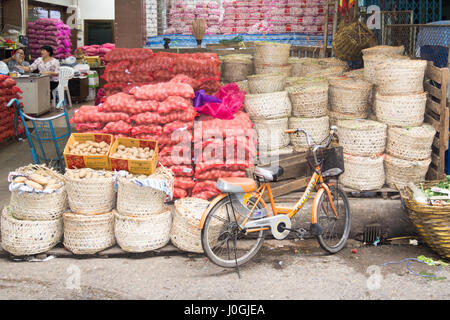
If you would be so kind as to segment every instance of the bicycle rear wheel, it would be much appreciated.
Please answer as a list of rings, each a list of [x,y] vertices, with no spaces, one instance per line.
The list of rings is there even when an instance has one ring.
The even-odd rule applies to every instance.
[[[265,231],[261,231],[253,233],[247,234],[238,227],[242,222],[247,214],[241,214],[233,208],[229,196],[222,200],[214,207],[206,218],[201,237],[203,249],[210,261],[219,266],[226,268],[232,268],[243,265],[251,260],[258,252],[262,246],[265,235]],[[263,210],[262,205],[258,203],[257,210]],[[248,206],[254,206],[252,205],[250,200]]]
[[[348,199],[344,191],[335,186],[330,186],[331,200],[326,192],[323,193],[319,202],[318,211],[318,221],[323,231],[323,233],[317,237],[319,243],[322,248],[329,253],[334,254],[342,250],[345,245],[349,235],[351,226],[351,213]],[[336,217],[329,201],[332,201],[339,217]]]

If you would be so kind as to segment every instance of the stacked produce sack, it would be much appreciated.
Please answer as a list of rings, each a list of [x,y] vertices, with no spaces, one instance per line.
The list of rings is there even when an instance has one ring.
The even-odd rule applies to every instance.
[[[42,18],[36,21],[28,23],[28,32],[29,44],[31,51],[32,60],[38,59],[41,55],[40,48],[45,45],[51,46],[54,52],[53,57],[57,59],[64,59],[70,56],[72,51],[71,32],[70,27],[58,19]]]
[[[377,120],[388,126],[386,154],[385,161],[386,181],[389,186],[402,188],[410,182],[419,183],[424,181],[431,162],[432,146],[436,131],[430,124],[424,124],[424,118],[427,101],[427,95],[424,91],[423,83],[427,62],[423,60],[414,60],[393,56],[385,57],[384,61],[375,66],[375,78],[376,92],[374,96],[374,109]]]
[[[221,193],[216,189],[216,183],[219,178],[232,177],[246,177],[245,170],[253,165],[257,155],[255,136],[252,123],[248,115],[242,111],[238,111],[232,120],[223,120],[204,115],[200,116],[196,124],[194,131],[194,142],[195,176],[196,182],[191,195],[196,198],[208,199]]]
[[[205,19],[207,23],[207,27],[206,34],[217,34],[220,30],[220,22],[221,12],[219,8],[219,3],[216,1],[205,1],[207,2],[200,1],[196,3],[194,7],[190,7],[186,5],[185,1],[177,0],[171,10],[169,16],[169,28],[167,29],[167,33],[192,34],[192,22],[196,19]]]
[[[1,244],[3,249],[15,256],[22,256],[38,254],[48,251],[61,241],[63,233],[63,222],[62,215],[66,211],[68,204],[68,199],[64,177],[55,171],[44,166],[32,165],[25,167],[19,168],[9,174],[8,179],[11,196],[9,205],[4,208],[1,215]]]
[[[117,48],[105,55],[105,59],[108,65],[102,77],[108,82],[105,86],[107,96],[120,92],[124,92],[128,93],[131,88],[147,84],[152,84],[168,81],[179,75],[184,75],[199,81],[192,84],[196,90],[202,89],[209,93],[214,93],[220,88],[220,72],[219,70],[220,62],[216,54],[203,53],[187,54],[165,53],[154,53],[149,49],[127,49]]]
[[[85,54],[85,56],[96,56],[100,57],[100,58],[103,63],[105,62],[105,58],[104,58],[106,54],[115,49],[115,45],[114,44],[106,43],[107,44],[100,45],[96,45],[84,46],[77,49],[82,49]]]
[[[309,1],[287,0],[237,1],[225,0],[223,3],[224,11],[221,32],[225,34],[244,33],[256,34],[259,33],[288,33],[293,32],[297,33],[320,34],[324,32],[325,17],[324,8],[325,0],[307,0]],[[331,33],[332,15],[330,14],[328,31]],[[333,7],[328,8],[332,14],[333,11]]]
[[[158,11],[158,7],[157,0],[147,0],[145,1],[146,11],[146,19],[147,37],[154,36],[158,35],[158,17],[157,13]]]
[[[8,138],[15,136],[14,123],[14,119],[15,109],[12,107],[8,109],[7,104],[13,99],[21,99],[19,93],[23,93],[16,85],[16,81],[8,76],[4,75],[0,75],[0,142],[1,142]],[[17,134],[19,135],[25,132],[25,130],[22,125],[19,125]],[[21,119],[18,119],[18,123],[21,124]]]

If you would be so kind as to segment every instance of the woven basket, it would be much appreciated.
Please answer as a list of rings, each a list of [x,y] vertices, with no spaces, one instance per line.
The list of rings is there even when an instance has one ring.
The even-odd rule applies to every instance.
[[[115,211],[115,221],[114,230],[117,243],[125,252],[140,253],[162,248],[168,244],[170,240],[170,231],[172,223],[172,210],[167,208],[160,213],[145,217],[129,217],[120,215]]]
[[[291,77],[304,77],[321,71],[326,68],[326,66],[319,64],[319,59],[311,58],[305,58],[291,57],[288,61],[291,66],[292,66],[291,71]]]
[[[70,251],[75,254],[94,254],[104,250],[116,244],[114,232],[114,215],[112,212],[94,215],[88,215],[76,214],[69,212],[63,214],[64,224],[64,246]]]
[[[436,130],[431,125],[425,124],[419,127],[401,128],[392,127],[388,128],[386,152],[395,157],[407,160],[425,160],[431,158],[433,140],[436,134]]]
[[[10,205],[15,218],[23,220],[34,220],[39,221],[52,220],[61,218],[62,214],[67,210],[68,202],[65,186],[56,192],[47,194],[39,193],[32,193],[16,191],[11,192]],[[27,176],[34,173],[44,175],[52,178],[58,183],[64,183],[64,177],[52,169],[41,165],[30,165],[15,170],[15,172]]]
[[[280,74],[284,75],[286,78],[291,76],[291,65],[278,66],[266,65],[259,65],[255,64],[255,73],[258,74],[274,74],[272,73]]]
[[[410,182],[417,184],[425,181],[425,177],[428,171],[429,167],[431,163],[431,158],[424,160],[406,160],[398,158],[388,155],[386,155],[385,160],[386,183],[391,187],[394,188],[396,187],[403,188]]]
[[[406,192],[400,192],[401,195],[408,212],[409,217],[416,227],[420,235],[428,246],[444,258],[450,259],[450,233],[448,232],[450,224],[450,204],[436,205],[427,205],[414,201],[413,192],[406,186]],[[423,184],[423,188],[430,188],[436,186],[439,181],[434,181]]]
[[[4,250],[16,256],[24,256],[37,254],[45,252],[51,249],[61,241],[63,232],[63,223],[62,218],[45,221],[28,221],[15,219],[12,215],[12,208],[5,207],[2,212],[0,225],[1,231],[1,245]]]
[[[247,54],[231,54],[219,58],[222,63],[222,71],[223,77],[225,82],[233,82],[242,81],[246,79],[248,75],[252,74],[253,68],[252,56]]]
[[[327,82],[325,79],[324,81],[301,85],[287,88],[292,106],[292,115],[296,117],[309,117],[314,118],[326,116],[328,113],[328,93],[329,87]]]
[[[337,58],[333,57],[329,57],[327,58],[319,58],[319,64],[326,67],[326,68],[335,67],[341,67],[347,70],[348,66],[347,62]]]
[[[345,171],[339,178],[342,184],[350,188],[360,191],[376,190],[382,188],[385,183],[385,172],[383,163],[384,155],[379,155],[371,157],[363,157],[344,154],[344,163]]]
[[[244,81],[240,81],[236,82],[236,83],[240,89],[241,90],[248,93],[249,92],[248,81],[249,80],[242,80]]]
[[[423,84],[425,72],[427,65],[427,61],[423,60],[391,60],[379,65],[375,67],[375,76],[377,87],[377,92],[383,95],[396,95],[420,93],[424,92],[424,86]]]
[[[254,60],[255,66],[263,64],[263,65],[282,66],[287,64],[290,54],[291,45],[287,44],[271,42],[266,42],[262,41],[260,42],[254,42],[255,49],[254,56]]]
[[[364,64],[364,79],[372,83],[376,83],[376,70],[375,68],[379,65],[385,63],[387,59],[392,60],[409,60],[409,57],[398,55],[376,54],[369,54],[371,55],[367,55],[363,56]]]
[[[102,177],[97,179],[77,179],[71,178],[66,174],[66,186],[69,202],[69,206],[72,212],[83,214],[100,213],[104,213],[111,212],[116,203],[116,193],[114,187],[114,178],[106,178]]]
[[[327,116],[317,118],[309,118],[291,117],[289,120],[289,129],[303,129],[307,131],[311,137],[313,143],[319,144],[326,139],[329,135],[330,130],[329,117]],[[292,144],[296,152],[303,152],[309,149],[306,136],[303,134],[290,134]]]
[[[245,98],[245,110],[253,120],[264,120],[282,118],[290,116],[292,111],[292,106],[287,91],[282,91],[280,92],[269,93],[261,94],[247,94]]]
[[[282,74],[259,74],[257,75],[253,75],[248,77],[248,87],[250,91],[249,94],[257,94],[268,93],[279,92],[284,90],[286,85],[286,76]]]
[[[343,75],[345,71],[347,69],[341,66],[331,66],[333,67],[328,67],[322,70],[315,73],[310,74],[310,76],[323,77],[327,78],[328,79],[338,76],[343,76]]]
[[[350,71],[344,73],[343,76],[350,78],[356,78],[362,80],[364,80],[365,79],[364,74],[365,69],[363,68],[359,69],[358,69]]]
[[[174,209],[175,207],[172,226],[170,233],[170,237],[172,244],[182,251],[197,253],[203,253],[203,248],[201,242],[201,230],[198,229],[199,224],[203,214],[209,205],[209,201],[196,198],[185,198],[175,202]],[[210,231],[212,237],[213,236],[217,230],[217,239],[223,224],[217,222]],[[221,215],[221,212],[216,214]]]
[[[370,120],[341,120],[338,125],[339,129],[338,135],[339,139],[339,144],[343,147],[344,153],[359,156],[370,156],[382,153],[384,153],[386,147],[387,127],[385,124]]]
[[[345,61],[353,61],[358,60],[361,56],[361,50],[372,46],[373,42],[373,32],[364,24],[358,21],[348,24],[341,24],[333,38],[333,48],[335,52],[337,57]]]
[[[285,155],[294,153],[294,149],[292,146],[288,146],[286,147],[265,152],[263,151],[259,151],[258,164],[261,165],[270,164],[277,161],[281,155]]]
[[[427,93],[423,93],[402,95],[384,95],[377,93],[375,97],[375,103],[374,108],[378,121],[382,122],[390,126],[420,126],[424,121],[424,117],[427,99]]]
[[[117,203],[117,210],[120,215],[136,217],[147,217],[147,216],[159,213],[163,210],[165,206],[166,194],[162,191],[148,187],[140,186],[135,183],[130,179],[124,178],[120,178],[118,182]],[[165,170],[161,167],[156,170],[155,174],[149,177],[149,178],[157,180],[167,180],[173,187],[174,177],[171,171]]]
[[[331,110],[336,112],[350,114],[361,114],[368,113],[369,107],[369,101],[372,85],[366,81],[354,78],[340,77],[333,77],[329,82],[329,98]]]
[[[330,125],[333,126],[338,126],[339,128],[339,124],[341,120],[348,120],[365,119],[369,116],[368,115],[367,113],[356,114],[350,115],[352,114],[345,114],[333,111],[329,111]]]
[[[376,54],[395,55],[403,55],[405,51],[405,50],[404,46],[396,46],[378,45],[380,46],[376,46],[368,48],[362,50],[362,53],[364,56]]]
[[[267,120],[257,120],[253,121],[255,130],[257,134],[258,140],[259,150],[269,151],[282,148],[288,146],[290,142],[290,136],[284,132],[288,129],[288,117],[284,118]]]

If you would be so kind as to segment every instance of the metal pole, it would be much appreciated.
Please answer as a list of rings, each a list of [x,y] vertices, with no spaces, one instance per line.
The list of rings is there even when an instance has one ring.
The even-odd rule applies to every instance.
[[[327,1],[325,5],[325,18],[324,35],[324,39],[323,50],[321,54],[322,59],[323,58],[327,56],[326,55],[328,44],[328,27],[329,9],[329,4],[328,0]]]
[[[335,0],[334,14],[333,23],[333,29],[332,33],[333,41],[335,36],[335,35],[337,31],[338,15],[339,0]],[[332,49],[333,55],[335,55],[334,50],[335,49]]]

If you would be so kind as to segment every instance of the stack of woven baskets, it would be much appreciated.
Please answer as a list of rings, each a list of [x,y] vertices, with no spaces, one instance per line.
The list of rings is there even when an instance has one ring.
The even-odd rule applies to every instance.
[[[363,119],[357,120],[341,120],[338,122],[339,130],[339,144],[343,147],[345,172],[340,177],[340,182],[347,187],[360,191],[366,191],[379,189],[383,187],[385,183],[385,172],[383,163],[384,159],[384,152],[386,147],[387,125],[375,121]]]
[[[431,162],[432,145],[436,132],[432,126],[423,123],[427,99],[423,84],[427,62],[422,60],[416,60],[388,58],[384,62],[375,66],[375,77],[376,89],[374,110],[377,120],[385,124],[389,127],[388,131],[387,146],[385,161],[386,181],[389,186],[402,188],[410,182],[417,183],[424,181]]]
[[[288,128],[288,119],[291,115],[292,107],[287,93],[285,89],[286,85],[286,80],[290,75],[290,66],[288,62],[290,51],[290,45],[265,42],[258,42],[256,46],[254,61],[256,74],[249,76],[247,81],[248,89],[245,99],[245,109],[254,124],[254,128],[258,137],[260,163],[264,162],[280,155],[292,153],[293,149],[289,147],[290,141],[289,137],[285,132]]]
[[[162,248],[167,245],[170,240],[169,234],[172,224],[172,210],[165,206],[166,194],[162,188],[157,189],[141,184],[140,179],[150,179],[152,183],[165,184],[169,189],[173,189],[174,177],[172,172],[162,167],[156,170],[155,174],[148,176],[136,176],[130,175],[119,178],[118,182],[117,203],[117,209],[114,213],[115,217],[115,227],[114,227],[117,244],[126,252],[141,253]]]
[[[85,171],[83,171],[77,170],[67,170],[65,175],[70,211],[63,214],[64,224],[64,246],[74,254],[80,255],[87,254],[94,254],[104,250],[112,246],[116,243],[114,233],[114,216],[113,212],[116,202],[115,179],[112,172],[104,171],[97,171],[90,169],[80,169]]]
[[[329,87],[327,79],[323,77],[317,77],[307,78],[307,77],[302,80],[298,80],[292,83],[287,89],[292,107],[292,116],[289,120],[289,129],[295,129],[300,128],[306,130],[311,136],[315,143],[321,143],[324,139],[328,137],[330,125],[328,114],[328,95]],[[291,134],[291,142],[296,152],[305,152],[308,148],[308,143],[305,135]]]
[[[50,169],[44,166],[31,165],[26,167],[20,168],[10,175],[10,187],[11,195],[10,204],[3,209],[1,216],[1,245],[4,250],[15,256],[25,256],[43,253],[51,249],[61,241],[63,232],[63,225],[62,214],[67,210],[67,195],[64,183],[64,179],[61,175]],[[46,177],[47,183],[41,181],[41,187],[34,185],[36,178],[32,175],[39,175],[39,177]],[[23,183],[25,180],[30,182]],[[52,186],[58,185],[52,189]]]
[[[347,63],[339,59],[335,58],[307,58],[291,57],[288,61],[291,66],[291,77],[295,78],[300,77],[323,76],[335,76],[342,75],[347,69]]]

